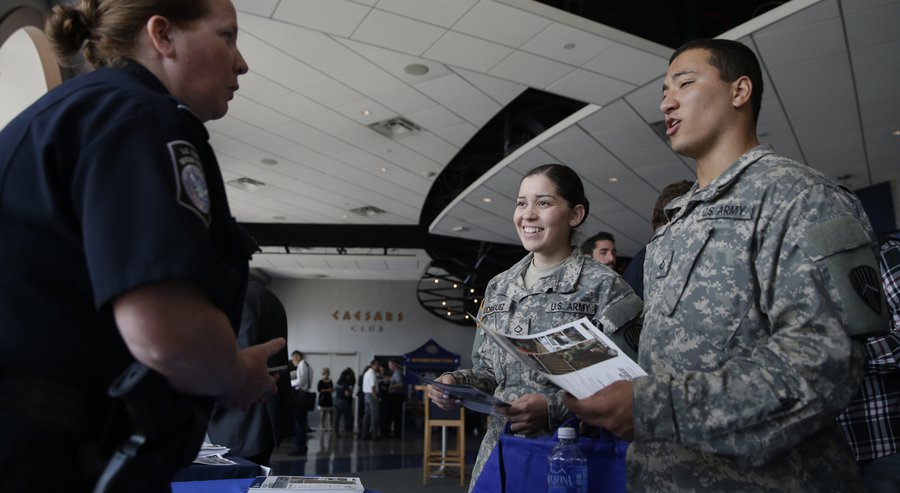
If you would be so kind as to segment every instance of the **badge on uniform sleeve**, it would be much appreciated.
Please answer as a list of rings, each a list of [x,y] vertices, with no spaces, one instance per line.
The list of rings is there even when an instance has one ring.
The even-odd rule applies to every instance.
[[[177,191],[176,198],[180,205],[198,215],[208,228],[210,221],[210,198],[199,154],[195,147],[190,142],[178,140],[167,143],[171,155],[175,173]]]

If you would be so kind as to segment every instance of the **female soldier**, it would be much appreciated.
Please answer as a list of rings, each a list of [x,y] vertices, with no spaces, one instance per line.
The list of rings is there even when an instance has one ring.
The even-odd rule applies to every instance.
[[[51,91],[10,122],[0,133],[0,287],[0,451],[0,491],[30,491],[47,470],[40,460],[50,443],[54,450],[53,477],[69,491],[91,491],[111,452],[127,434],[106,419],[114,405],[105,390],[134,359],[162,375],[162,389],[192,396],[191,415],[203,425],[213,399],[226,406],[247,407],[275,388],[275,378],[267,373],[266,360],[285,345],[281,338],[238,351],[233,330],[240,322],[251,242],[240,233],[229,211],[221,175],[203,123],[223,116],[247,66],[236,46],[237,17],[230,0],[83,0],[77,5],[56,5],[47,23],[47,33],[61,59],[81,53],[95,71],[76,77]],[[137,483],[131,491],[168,491],[172,461],[164,461],[142,473],[120,475]],[[177,451],[176,464],[196,451],[199,441]],[[38,360],[53,361],[54,365],[34,365]],[[108,442],[103,435],[115,429]]]
[[[501,410],[505,416],[491,416],[474,466],[470,487],[471,491],[506,422],[510,422],[512,431],[532,435],[552,433],[569,415],[562,402],[563,391],[536,372],[526,368],[512,356],[485,337],[484,330],[523,335],[543,331],[587,316],[607,332],[615,331],[639,315],[642,309],[641,301],[617,274],[594,260],[583,256],[571,243],[574,229],[585,221],[589,206],[581,180],[571,168],[558,164],[547,164],[531,170],[521,181],[513,221],[522,244],[530,253],[510,269],[498,275],[489,282],[479,314],[479,329],[473,349],[473,368],[450,372],[439,377],[438,381],[451,384],[469,384],[512,404]],[[428,395],[439,406],[446,409],[454,407],[456,403],[432,386]]]

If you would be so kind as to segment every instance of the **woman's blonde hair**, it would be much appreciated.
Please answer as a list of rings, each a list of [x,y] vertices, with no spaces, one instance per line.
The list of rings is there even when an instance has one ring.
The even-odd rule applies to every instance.
[[[77,4],[60,4],[53,8],[45,26],[45,31],[62,65],[75,65],[78,53],[82,53],[85,61],[94,67],[122,65],[131,56],[140,33],[149,18],[155,15],[163,16],[175,24],[186,24],[207,15],[208,7],[206,0],[82,0]]]

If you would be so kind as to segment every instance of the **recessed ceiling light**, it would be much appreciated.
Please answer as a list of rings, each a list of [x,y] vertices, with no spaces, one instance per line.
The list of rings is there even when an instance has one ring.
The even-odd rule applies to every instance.
[[[380,171],[384,173],[387,172],[387,168],[386,167],[382,167],[381,166]]]
[[[492,198],[490,197],[485,197],[481,200],[485,203],[490,203],[492,202]]]
[[[419,76],[427,74],[430,70],[428,66],[423,64],[415,63],[413,64],[407,65],[404,69],[405,72],[410,75]]]
[[[264,164],[269,165],[273,165],[278,164],[278,161],[276,159],[270,158],[263,158],[262,160],[261,158],[261,163]]]
[[[434,283],[439,283],[439,280],[438,279],[434,279]]]
[[[371,115],[371,112],[368,110],[366,109],[361,112],[361,113],[363,116],[367,116]]]
[[[900,129],[896,129],[892,131],[892,135],[895,136],[900,136]]]
[[[619,178],[614,176],[613,177],[609,177],[608,181],[612,183],[615,183],[619,181]]]
[[[446,301],[443,301],[441,302],[442,306],[446,306],[447,302],[446,304]]]
[[[563,47],[563,49],[569,50],[574,48],[576,46],[575,43],[568,42],[570,43],[566,43]]]
[[[451,316],[452,314],[449,310],[447,313],[447,316]]]
[[[346,214],[341,214],[341,219],[346,219],[344,220],[348,219],[348,215]]]

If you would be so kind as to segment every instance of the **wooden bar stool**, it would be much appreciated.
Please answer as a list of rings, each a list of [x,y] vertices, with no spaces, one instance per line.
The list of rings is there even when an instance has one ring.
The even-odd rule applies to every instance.
[[[425,401],[424,410],[424,424],[423,485],[427,485],[430,467],[459,468],[460,486],[465,486],[465,409],[461,406],[458,411],[444,411],[433,404],[428,396],[427,386],[423,396]],[[446,449],[443,442],[441,448],[436,450],[432,449],[432,434],[433,428],[442,428],[442,432],[453,427],[457,430],[455,448],[451,449]]]

